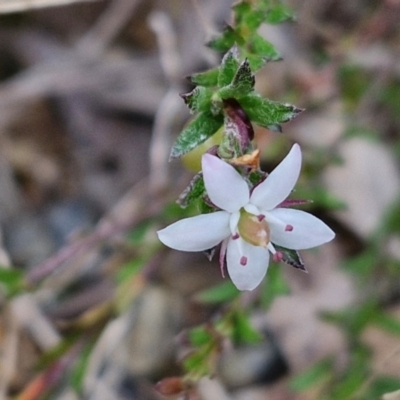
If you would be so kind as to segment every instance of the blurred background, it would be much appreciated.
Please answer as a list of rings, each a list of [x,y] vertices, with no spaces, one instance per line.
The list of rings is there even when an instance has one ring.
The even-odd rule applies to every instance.
[[[39,399],[148,400],[164,398],[154,389],[154,383],[165,377],[182,375],[180,363],[188,344],[183,330],[214,320],[228,306],[203,291],[222,282],[217,261],[209,262],[203,254],[188,254],[168,250],[157,242],[155,231],[183,216],[174,202],[193,176],[178,160],[167,163],[172,142],[191,116],[178,94],[192,89],[185,76],[219,65],[220,56],[203,45],[231,22],[231,0],[118,0],[100,1],[32,0],[0,0],[0,266],[0,399]],[[328,223],[337,233],[337,239],[317,250],[302,252],[308,275],[286,265],[271,265],[264,286],[255,294],[244,294],[240,300],[247,308],[252,322],[265,336],[257,345],[227,346],[219,352],[214,379],[202,379],[197,389],[185,398],[211,400],[400,399],[400,394],[384,395],[400,389],[400,46],[400,0],[288,0],[297,18],[296,22],[263,26],[258,31],[280,51],[284,61],[269,63],[256,75],[256,91],[272,100],[291,103],[307,110],[283,127],[283,135],[256,127],[264,170],[271,171],[295,141],[303,147],[304,166],[295,197],[314,200],[306,208]]]

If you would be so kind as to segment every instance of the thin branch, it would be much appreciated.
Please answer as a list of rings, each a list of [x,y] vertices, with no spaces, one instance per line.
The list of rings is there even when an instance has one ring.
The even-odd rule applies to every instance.
[[[152,140],[150,146],[150,177],[149,181],[151,192],[154,196],[161,192],[167,187],[169,182],[168,171],[168,163],[171,144],[172,129],[180,110],[182,110],[182,103],[178,93],[182,90],[179,83],[182,72],[180,67],[181,63],[177,47],[177,39],[171,22],[167,14],[160,12],[153,12],[149,18],[150,25],[157,37],[160,54],[160,62],[165,75],[169,82],[170,87],[160,103],[155,116],[155,120],[152,133]]]
[[[105,49],[119,33],[129,20],[137,6],[140,4],[140,0],[114,0],[97,21],[97,22],[84,37],[82,37],[76,47],[76,50],[87,58],[95,57],[101,54]]]
[[[40,8],[53,7],[66,5],[74,3],[81,2],[96,1],[94,0],[4,0],[0,2],[0,13],[9,13],[20,12]]]

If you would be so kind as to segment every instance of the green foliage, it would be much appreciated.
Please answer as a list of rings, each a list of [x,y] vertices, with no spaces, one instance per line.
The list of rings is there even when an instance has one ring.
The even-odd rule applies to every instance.
[[[347,333],[349,338],[355,339],[359,337],[362,331],[375,320],[376,316],[379,311],[376,301],[372,299],[364,302],[358,306],[352,306],[337,312],[327,312],[320,314],[326,321],[334,323],[340,326],[343,331]]]
[[[180,95],[184,99],[185,103],[191,111],[195,113],[206,112],[210,109],[211,99],[213,93],[211,89],[203,86],[197,86],[192,92]]]
[[[290,381],[290,388],[294,391],[299,392],[304,391],[318,384],[318,385],[322,383],[325,384],[331,380],[333,375],[332,372],[333,362],[332,358],[327,358],[322,360],[308,368],[303,372],[295,377]]]
[[[240,292],[233,284],[230,280],[228,280],[220,284],[209,289],[204,290],[194,296],[195,301],[206,304],[218,304],[228,302],[233,300],[239,296]]]
[[[79,356],[71,371],[69,380],[70,378],[71,385],[78,394],[82,392],[85,375],[88,366],[91,353],[93,349],[93,343],[88,343],[90,344],[85,345],[81,352],[80,350]]]
[[[298,115],[302,110],[290,104],[284,104],[265,99],[255,93],[252,93],[247,96],[239,98],[239,102],[252,122],[264,127],[274,124],[278,124],[290,121]]]
[[[236,310],[231,314],[232,322],[232,331],[231,338],[234,344],[239,345],[239,344],[248,343],[253,344],[258,343],[262,340],[263,336],[258,331],[254,329],[251,323],[250,323],[248,315],[242,310]]]
[[[282,295],[286,295],[290,293],[290,290],[285,280],[282,275],[282,269],[278,266],[273,265],[269,267],[267,276],[262,285],[262,289],[260,295],[260,300],[262,308],[269,308],[275,298]]]
[[[172,149],[170,156],[171,159],[179,157],[189,152],[212,136],[221,126],[223,123],[223,119],[222,115],[214,116],[210,113],[204,112],[201,113],[189,123],[179,136]]]
[[[387,107],[390,112],[393,119],[398,122],[400,121],[400,82],[399,78],[389,82],[387,86],[381,91],[379,98],[383,105]]]
[[[201,174],[196,174],[189,185],[179,197],[178,199],[178,203],[181,207],[185,208],[193,203],[206,194],[203,178]]]
[[[207,44],[216,51],[224,52],[228,51],[233,45],[237,45],[243,57],[247,58],[252,69],[256,71],[262,67],[269,61],[276,61],[281,59],[280,54],[272,44],[260,36],[257,32],[262,23],[266,23],[275,24],[295,19],[293,14],[289,8],[284,5],[279,1],[266,1],[255,2],[243,1],[236,4],[232,7],[235,15],[233,26],[227,26],[224,30],[221,35],[215,38]]]
[[[378,312],[375,316],[373,323],[380,328],[392,334],[400,336],[400,323],[399,319],[382,312]]]
[[[13,269],[6,267],[0,266],[0,285],[4,291],[7,296],[13,296],[19,293],[26,288],[23,271]]]
[[[237,69],[231,83],[224,86],[218,91],[219,96],[223,99],[234,98],[240,98],[248,94],[253,91],[254,86],[255,82],[254,76],[247,60],[245,60]]]
[[[215,68],[201,73],[197,73],[190,76],[189,79],[193,84],[198,85],[205,86],[203,87],[217,86],[218,80],[220,73],[219,68]]]
[[[116,275],[116,281],[119,283],[123,283],[136,274],[139,273],[143,266],[146,260],[142,257],[138,257],[128,262],[119,269],[117,274]]]
[[[293,266],[293,267],[298,269],[305,270],[305,266],[303,261],[298,251],[290,249],[287,249],[280,246],[274,245],[275,249],[283,254],[283,257],[282,261],[287,264]]]
[[[233,6],[234,16],[234,25],[226,27],[221,35],[211,41],[209,46],[218,51],[226,53],[223,58],[219,67],[200,73],[195,74],[190,77],[191,82],[197,85],[192,91],[181,95],[191,112],[198,114],[186,127],[178,137],[171,151],[171,158],[177,158],[189,152],[203,143],[217,131],[223,123],[224,116],[223,101],[231,99],[235,99],[240,103],[251,122],[280,131],[280,124],[289,121],[299,114],[301,110],[289,104],[281,104],[261,97],[254,90],[254,72],[263,66],[268,60],[280,60],[280,55],[274,46],[256,32],[263,22],[278,23],[293,17],[288,8],[278,1],[262,1],[254,2],[242,1]]]
[[[398,378],[393,378],[382,376],[380,376],[373,380],[373,381],[365,391],[362,396],[362,400],[373,400],[380,399],[385,394],[399,391],[400,387]]]
[[[237,74],[238,69],[240,65],[239,56],[237,47],[232,47],[226,54],[223,58],[221,64],[219,68],[219,73],[217,81],[217,85],[221,88],[230,84],[234,78],[235,74]]]
[[[355,109],[359,101],[370,85],[372,81],[370,76],[361,68],[355,65],[343,65],[340,70],[338,76],[339,85],[342,95],[342,97],[346,103],[350,111]]]

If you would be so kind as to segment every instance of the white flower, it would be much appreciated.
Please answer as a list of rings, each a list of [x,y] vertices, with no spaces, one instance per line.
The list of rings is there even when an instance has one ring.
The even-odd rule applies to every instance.
[[[296,143],[284,160],[258,185],[250,192],[248,185],[241,175],[229,164],[210,154],[202,155],[202,169],[206,191],[212,203],[222,210],[181,220],[159,231],[158,236],[161,242],[172,248],[183,251],[202,251],[212,248],[222,242],[221,261],[224,262],[225,256],[229,275],[236,287],[241,290],[253,290],[265,276],[270,258],[269,252],[276,254],[273,244],[295,250],[312,248],[332,240],[335,234],[329,227],[316,217],[303,211],[279,207],[292,191],[300,173],[301,165],[301,149]]]

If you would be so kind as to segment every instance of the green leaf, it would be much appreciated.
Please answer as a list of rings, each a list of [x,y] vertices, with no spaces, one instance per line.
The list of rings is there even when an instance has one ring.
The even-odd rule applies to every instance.
[[[258,34],[253,34],[249,42],[249,51],[250,53],[264,58],[264,60],[273,61],[277,61],[282,59],[280,54],[273,45]]]
[[[379,312],[375,300],[374,299],[363,302],[363,304],[358,307],[353,306],[337,312],[321,312],[321,318],[326,321],[338,324],[346,332],[352,337],[357,337],[367,325],[373,323],[376,318],[377,313]]]
[[[198,86],[191,91],[190,93],[180,94],[188,108],[194,113],[206,111],[210,110],[211,104],[211,98],[214,92],[210,89],[202,86]]]
[[[299,392],[304,391],[314,386],[322,381],[328,381],[332,378],[333,374],[333,364],[332,359],[328,358],[321,361],[312,366],[302,373],[293,378],[290,383],[290,388],[294,391]]]
[[[223,123],[223,115],[215,116],[205,112],[200,114],[188,124],[178,137],[173,147],[170,155],[170,159],[176,158],[182,156],[201,144],[214,134],[219,129]]]
[[[19,270],[7,268],[7,267],[0,266],[0,282],[7,286],[11,286],[15,285],[19,283],[23,277],[23,272]]]
[[[232,340],[235,344],[250,343],[258,343],[263,340],[263,335],[253,327],[249,320],[249,316],[240,310],[236,310],[233,315],[233,323]]]
[[[268,174],[266,172],[259,170],[254,170],[256,171],[251,171],[249,175],[248,174],[248,179],[250,182],[252,187],[256,186],[258,184],[263,180],[265,179]]]
[[[226,52],[236,43],[242,46],[245,42],[243,39],[231,26],[227,25],[223,31],[221,35],[213,39],[207,43],[207,46],[217,51],[222,52]]]
[[[22,271],[1,266],[0,267],[0,285],[2,285],[5,290],[6,294],[10,296],[14,295],[21,291],[25,286],[24,275]]]
[[[253,91],[255,82],[255,79],[249,64],[248,60],[244,60],[238,68],[232,81],[229,85],[221,88],[218,93],[220,97],[224,99],[233,98],[238,98],[243,96]]]
[[[200,172],[194,176],[192,180],[186,189],[180,194],[177,203],[183,208],[185,208],[192,204],[197,200],[202,197],[206,194],[203,177]]]
[[[232,8],[234,12],[235,16],[235,25],[241,28],[241,31],[251,32],[256,31],[265,19],[268,14],[263,10],[258,10],[252,7],[250,3],[246,1],[242,1],[242,2],[235,4]],[[248,29],[242,29],[246,27]]]
[[[199,326],[199,327],[192,328],[188,333],[190,343],[194,346],[199,347],[207,344],[214,339],[212,335],[207,328],[203,326]]]
[[[290,293],[290,290],[283,276],[280,268],[276,266],[271,266],[268,271],[267,277],[264,281],[262,286],[261,297],[261,301],[262,307],[266,309],[271,305],[273,301],[277,296],[286,295]]]
[[[266,127],[273,124],[277,124],[287,122],[296,117],[302,110],[292,105],[275,102],[268,99],[265,99],[256,94],[248,95],[240,99],[240,103],[251,121],[256,123],[261,126]]]
[[[246,56],[246,58],[249,62],[251,69],[255,72],[262,68],[267,62],[268,60],[258,55],[247,53]]]
[[[383,376],[378,376],[374,381],[368,388],[367,392],[363,398],[363,400],[373,400],[382,399],[382,396],[386,394],[388,396],[384,398],[394,400],[399,399],[400,394],[400,390],[399,379],[395,377]]]
[[[72,369],[70,377],[71,385],[77,393],[81,393],[85,376],[86,371],[89,364],[90,356],[93,349],[94,345],[93,343],[89,343],[80,351],[79,356],[74,365]]]
[[[120,268],[119,269],[116,275],[116,282],[121,283],[125,282],[140,271],[144,265],[147,260],[143,257],[139,257],[129,261]]]
[[[288,7],[283,4],[277,4],[272,7],[271,8],[267,14],[265,22],[271,24],[278,24],[287,21],[295,21],[295,15],[293,11]]]
[[[214,68],[204,72],[194,74],[189,77],[190,81],[194,84],[203,86],[208,87],[216,86],[218,82],[219,70],[218,68]]]
[[[296,250],[288,249],[282,247],[277,245],[274,245],[275,249],[283,254],[283,257],[282,261],[287,264],[301,270],[306,271],[304,263],[300,255]]]
[[[240,64],[239,59],[239,55],[238,50],[236,46],[234,46],[226,53],[222,60],[219,68],[218,85],[219,87],[223,87],[231,83],[238,69]]]
[[[218,304],[227,302],[232,300],[240,295],[240,291],[236,288],[230,280],[228,280],[220,284],[209,289],[207,289],[195,295],[194,300],[201,303],[208,304]]]
[[[374,324],[376,325],[380,328],[388,332],[396,335],[400,335],[400,322],[398,318],[395,318],[389,315],[382,312],[383,313],[378,313],[374,319]]]

